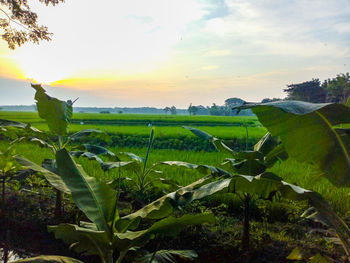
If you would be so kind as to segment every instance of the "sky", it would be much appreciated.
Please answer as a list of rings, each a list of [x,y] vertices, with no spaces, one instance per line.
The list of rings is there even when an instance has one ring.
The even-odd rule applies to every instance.
[[[187,108],[189,104],[198,105],[224,104],[224,100],[231,97],[238,97],[248,101],[260,101],[264,98],[285,97],[283,90],[287,84],[298,83],[316,78],[323,80],[334,77],[340,73],[350,72],[350,0],[136,0],[123,1],[119,0],[68,0],[54,7],[47,7],[36,0],[29,0],[32,10],[38,13],[39,23],[46,25],[53,34],[52,41],[44,41],[37,45],[28,43],[14,50],[9,49],[6,42],[0,39],[0,105],[29,105],[34,103],[34,92],[29,83],[43,83],[48,94],[64,100],[79,98],[74,106],[121,107],[138,107],[142,106],[161,107],[174,105],[178,108]]]

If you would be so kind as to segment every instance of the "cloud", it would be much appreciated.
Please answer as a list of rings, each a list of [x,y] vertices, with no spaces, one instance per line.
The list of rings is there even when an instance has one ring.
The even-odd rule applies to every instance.
[[[214,70],[219,68],[219,66],[215,65],[210,65],[202,67],[199,69],[209,71],[210,70]]]

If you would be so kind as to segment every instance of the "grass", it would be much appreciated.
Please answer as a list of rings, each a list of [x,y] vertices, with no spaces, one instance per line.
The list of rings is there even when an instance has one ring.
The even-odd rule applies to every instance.
[[[154,122],[163,123],[166,125],[180,123],[199,123],[203,125],[211,126],[220,124],[225,125],[239,125],[243,124],[254,125],[259,125],[259,123],[256,116],[200,116],[178,115],[159,115],[137,114],[109,114],[87,113],[74,113],[72,121],[86,121],[84,122],[95,121],[101,124],[106,123],[110,121],[129,122],[142,123],[146,124]],[[0,111],[0,118],[17,121],[33,123],[43,123],[44,121],[40,119],[37,112],[18,112]]]
[[[248,123],[248,135],[250,139],[258,140],[266,133],[266,129],[260,126],[255,117],[241,117],[205,116],[149,115],[144,115],[130,114],[126,115],[120,114],[98,114],[76,113],[74,118],[83,120],[84,124],[74,123],[70,125],[70,132],[76,132],[83,129],[99,129],[112,134],[119,134],[145,137],[149,135],[150,129],[146,124],[148,119],[161,123],[161,125],[156,127],[155,137],[166,137],[175,138],[187,136],[194,136],[191,132],[181,127],[183,125],[190,125],[201,129],[217,137],[225,139],[242,139],[246,138],[246,128],[243,126]],[[36,112],[0,112],[0,119],[5,119],[27,123],[31,123],[35,127],[44,131],[49,131],[45,121],[39,118]],[[140,122],[135,122],[127,125],[119,123],[108,124],[108,120],[124,120],[130,122],[137,120],[142,120],[145,124],[140,125]],[[98,120],[98,122],[91,124],[86,123],[87,120]],[[190,120],[190,124],[185,122]],[[171,125],[167,126],[171,121]]]
[[[288,160],[288,161],[276,164],[271,170],[288,182],[312,190],[319,192],[325,199],[329,201],[334,209],[339,213],[344,215],[350,212],[350,190],[347,188],[338,188],[329,183],[325,178],[318,176],[320,174],[314,166],[299,163],[294,160]],[[196,152],[172,150],[152,150],[150,156],[149,164],[159,161],[165,161],[169,160],[176,161],[184,161],[197,164],[207,164],[217,166],[221,163],[224,158],[229,157],[225,154],[216,152]],[[202,175],[195,171],[188,170],[184,168],[172,167],[164,167],[160,169],[163,171],[162,177],[174,179],[181,185],[186,185],[200,178]],[[16,152],[39,164],[46,158],[53,158],[54,156],[50,150],[27,144],[19,144]],[[115,176],[116,171],[104,174],[99,167],[98,162],[90,161],[84,158],[77,160],[81,164],[89,175],[101,178],[111,178]],[[145,156],[146,148],[112,148],[111,150],[115,152],[124,151],[132,152],[141,156]],[[0,142],[0,150],[3,150],[8,144],[4,142]]]

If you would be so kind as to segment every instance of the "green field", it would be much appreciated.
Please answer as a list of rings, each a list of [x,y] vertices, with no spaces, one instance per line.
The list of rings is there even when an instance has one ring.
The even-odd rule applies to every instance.
[[[260,126],[256,117],[230,117],[208,116],[185,116],[163,115],[109,114],[99,114],[77,113],[74,116],[73,123],[80,119],[84,124],[70,124],[70,132],[75,132],[83,129],[98,128],[110,134],[125,136],[127,140],[134,138],[144,137],[144,144],[131,147],[118,147],[111,145],[109,148],[115,152],[124,151],[132,152],[141,156],[145,155],[146,151],[145,145],[151,128],[146,125],[139,124],[151,121],[163,124],[155,127],[155,144],[165,138],[172,138],[178,145],[182,143],[183,138],[189,137],[197,139],[191,132],[180,126],[190,122],[197,127],[219,138],[228,139],[238,138],[244,141],[246,134],[246,129],[244,125],[248,126],[248,134],[250,141],[252,138],[256,141],[266,133],[266,129]],[[319,173],[314,170],[311,166],[300,164],[292,160],[276,165],[271,169],[287,181],[318,192],[328,199],[336,210],[343,214],[350,210],[350,193],[348,189],[340,189],[333,186],[325,178],[319,178]],[[206,164],[218,166],[225,158],[230,157],[222,153],[199,151],[200,152],[170,149],[153,149],[150,158],[151,162],[171,160],[184,161],[197,164]],[[36,112],[0,112],[0,119],[5,119],[29,123],[42,130],[48,131],[48,127],[43,120],[39,118]],[[168,168],[166,167],[162,176],[174,179],[181,185],[186,185],[196,180],[201,176],[199,173],[180,168]],[[52,154],[48,150],[23,144],[18,146],[17,152],[38,163]],[[88,161],[84,159],[78,160],[84,167],[89,174],[97,177],[114,175],[103,174],[97,163]],[[94,120],[96,124],[86,124],[87,120]],[[120,121],[111,125],[109,121]],[[166,126],[167,121],[171,123],[171,126]],[[172,144],[164,146],[171,148]],[[7,144],[2,143],[1,148]],[[320,179],[314,184],[316,178]],[[220,122],[222,125],[215,125]],[[346,199],[348,202],[341,202]],[[128,121],[128,125],[124,124]],[[174,123],[178,123],[177,127]]]
[[[271,170],[288,182],[318,192],[328,200],[337,212],[344,215],[350,211],[350,190],[347,188],[337,188],[324,178],[319,176],[320,174],[313,166],[299,163],[293,160],[288,161],[276,164]],[[169,149],[167,150],[152,150],[150,156],[150,163],[161,161],[183,161],[198,164],[206,164],[215,166],[219,166],[224,159],[230,157],[229,155],[217,152],[200,152],[182,151]],[[202,175],[196,171],[188,170],[184,168],[163,167],[159,169],[163,171],[162,177],[173,179],[181,185],[186,185],[199,179]],[[21,144],[16,147],[16,152],[39,164],[46,158],[54,157],[50,150],[27,144]],[[117,175],[112,172],[108,173],[103,173],[97,162],[89,161],[84,158],[76,159],[84,168],[88,174],[100,178],[113,178]],[[146,148],[110,148],[114,153],[125,151],[132,152],[141,156],[145,156],[146,152]],[[0,151],[6,148],[9,143],[0,142]]]
[[[250,139],[258,140],[266,133],[266,129],[259,124],[256,117],[252,116],[243,117],[239,116],[228,117],[218,116],[212,116],[160,115],[112,114],[74,113],[72,123],[70,126],[70,132],[75,132],[84,129],[96,128],[111,134],[141,136],[145,137],[149,135],[150,129],[147,124],[151,122],[156,129],[155,137],[166,137],[175,138],[187,136],[193,136],[192,133],[181,127],[188,125],[193,127],[197,127],[217,137],[225,139],[246,139],[246,125],[248,130],[248,135]],[[48,132],[48,128],[43,119],[39,119],[37,112],[0,112],[0,119],[12,120],[27,123],[31,123],[34,127]]]

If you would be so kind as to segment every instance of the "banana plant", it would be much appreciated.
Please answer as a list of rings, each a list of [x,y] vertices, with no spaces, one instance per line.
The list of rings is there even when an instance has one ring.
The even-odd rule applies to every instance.
[[[62,149],[56,152],[57,167],[63,181],[70,191],[74,202],[90,221],[90,222],[81,221],[79,225],[69,224],[62,224],[55,226],[49,226],[48,230],[54,233],[56,238],[61,239],[77,252],[86,255],[98,255],[102,262],[108,263],[113,262],[113,254],[116,249],[119,253],[118,258],[116,262],[121,262],[129,250],[145,245],[148,241],[154,238],[158,235],[175,236],[186,226],[214,222],[215,217],[211,214],[185,215],[178,217],[170,216],[173,212],[180,204],[176,203],[183,194],[175,195],[171,196],[173,203],[167,199],[159,200],[126,217],[120,218],[118,210],[119,210],[118,196],[117,192],[105,183],[87,175],[82,168],[76,164],[66,149]],[[149,219],[158,220],[146,229],[140,230],[140,225],[141,219]],[[191,186],[188,190],[193,188],[195,186]]]
[[[242,109],[251,108],[262,124],[274,136],[278,136],[283,144],[288,155],[301,162],[313,163],[319,168],[330,182],[339,187],[350,187],[350,130],[344,127],[350,123],[350,108],[348,105],[332,103],[311,103],[299,101],[279,101],[268,103],[248,103],[234,109]]]
[[[312,103],[297,101],[279,101],[271,103],[250,103],[234,108],[239,110],[249,108],[256,114],[259,120],[268,130],[271,134],[280,138],[288,155],[301,162],[313,163],[319,168],[330,182],[336,186],[341,187],[346,187],[350,186],[350,180],[349,176],[350,168],[350,133],[348,128],[344,128],[350,123],[350,109],[349,105],[330,103]],[[346,224],[339,219],[335,213],[333,217],[329,217],[327,221],[337,232],[341,240],[348,258],[350,258],[349,235],[349,230]]]
[[[211,141],[220,152],[224,152],[230,154],[233,158],[228,158],[222,163],[222,167],[228,171],[238,174],[256,177],[266,174],[266,169],[273,166],[278,160],[285,160],[289,156],[279,137],[275,137],[268,133],[254,146],[254,151],[236,152],[230,148],[221,140],[214,137],[209,134],[195,128],[185,127],[198,136]],[[311,206],[317,206],[317,214],[322,216],[328,222],[330,226],[336,230],[342,241],[345,252],[350,256],[350,231],[346,224],[336,214],[331,208],[326,201],[316,202],[309,199]],[[249,203],[252,195],[271,200],[275,192],[273,191],[268,194],[261,195],[261,192],[248,188],[246,192],[243,192],[243,197],[240,197],[244,205],[244,224],[242,240],[242,249],[248,253],[249,247]],[[270,186],[267,180],[267,185],[265,186],[263,182],[257,188],[261,187],[263,189]],[[242,193],[243,188],[237,188],[240,192],[239,197]]]
[[[15,149],[11,146],[10,146],[3,152],[0,151],[0,178],[2,186],[2,190],[1,199],[2,204],[5,205],[6,193],[6,183],[7,183],[11,180],[16,179],[16,172],[19,167],[19,166],[15,161],[13,157],[15,153]]]
[[[34,143],[42,147],[50,148],[54,154],[59,150],[68,147],[69,142],[74,142],[86,136],[92,136],[107,140],[109,139],[108,135],[98,130],[90,129],[80,131],[71,135],[68,134],[68,129],[70,120],[72,117],[72,106],[74,102],[70,101],[62,101],[56,98],[49,96],[40,84],[32,84],[32,86],[36,91],[35,96],[39,117],[45,120],[49,128],[51,134],[44,133],[29,125],[17,122],[3,120],[0,125],[8,127],[22,128],[27,132],[18,137],[13,143],[27,142],[28,143]],[[16,160],[23,166],[38,172],[42,173],[47,180],[56,190],[56,200],[55,213],[57,217],[61,217],[63,193],[69,194],[70,192],[61,179],[61,175],[59,174],[56,160],[52,159],[45,159],[41,167],[20,156],[16,156]],[[52,134],[57,140],[51,140]]]
[[[160,177],[163,171],[156,170],[156,167],[163,163],[159,162],[148,165],[149,161],[150,152],[154,139],[154,129],[152,128],[150,132],[146,155],[144,158],[129,152],[121,152],[115,153],[101,146],[95,146],[88,144],[83,144],[76,147],[77,151],[72,151],[71,154],[77,158],[82,157],[97,161],[104,172],[118,169],[118,177],[115,181],[118,188],[120,188],[119,182],[124,179],[126,179],[132,183],[131,185],[135,188],[134,194],[135,198],[134,198],[137,203],[142,206],[147,202],[147,194],[151,193],[160,192],[164,194],[166,185],[171,190],[178,189],[180,186],[173,180]],[[135,175],[135,177],[126,177],[120,178],[121,169],[122,170]],[[99,156],[106,156],[113,161],[103,161]],[[121,161],[124,157],[128,161]]]

